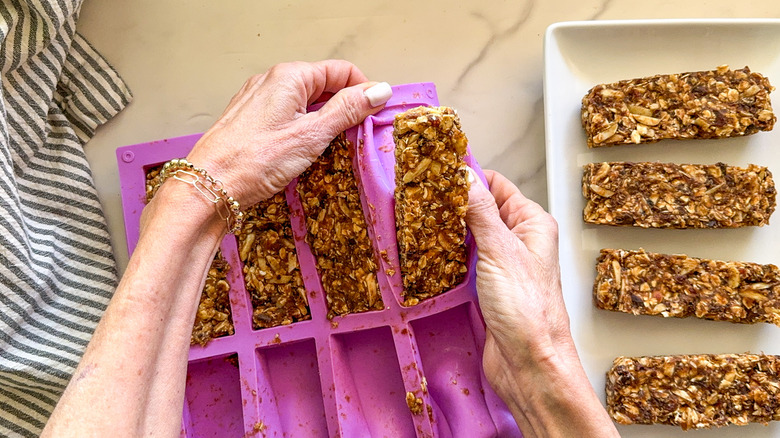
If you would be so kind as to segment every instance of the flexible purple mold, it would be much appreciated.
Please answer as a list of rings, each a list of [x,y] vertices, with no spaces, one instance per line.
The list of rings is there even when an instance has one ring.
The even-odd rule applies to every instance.
[[[385,310],[345,315],[328,320],[326,303],[313,255],[305,241],[306,232],[303,211],[293,182],[285,189],[303,279],[308,295],[312,319],[285,326],[256,330],[252,328],[250,299],[245,289],[235,236],[226,236],[220,247],[231,268],[228,272],[231,310],[236,334],[211,340],[205,347],[194,346],[190,349],[182,432],[183,437],[231,436],[304,437],[522,437],[508,409],[488,385],[481,366],[485,334],[477,303],[474,270],[477,252],[472,238],[467,238],[469,273],[463,283],[447,292],[410,307],[403,307],[393,208],[394,164],[392,125],[394,114],[418,105],[439,105],[434,84],[425,83],[394,86],[394,95],[383,110],[347,132],[348,139],[358,146],[354,168],[361,190],[361,200],[376,254],[386,250],[387,257],[379,257],[378,279]],[[182,137],[117,148],[128,247],[131,254],[138,240],[139,220],[145,199],[145,171],[171,159],[185,156],[201,135]],[[423,413],[414,415],[406,404],[407,391],[424,400]],[[470,152],[465,161],[484,178]]]

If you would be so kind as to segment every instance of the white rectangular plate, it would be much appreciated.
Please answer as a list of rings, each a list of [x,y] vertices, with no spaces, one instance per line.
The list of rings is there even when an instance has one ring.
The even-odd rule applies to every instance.
[[[780,213],[774,213],[769,226],[713,230],[656,230],[588,225],[582,221],[583,198],[581,192],[582,166],[590,162],[613,161],[653,161],[683,163],[723,163],[742,166],[751,163],[767,166],[773,172],[776,183],[780,183],[780,127],[748,137],[719,140],[664,141],[653,144],[621,146],[588,150],[580,119],[581,98],[596,84],[661,74],[714,69],[723,63],[737,69],[746,66],[767,76],[776,86],[780,84],[780,20],[645,20],[557,23],[548,28],[545,40],[545,74],[544,78],[546,145],[549,209],[560,225],[560,259],[565,300],[571,319],[572,332],[585,369],[597,393],[604,399],[605,374],[616,356],[761,352],[780,355],[780,328],[769,324],[745,325],[700,320],[637,316],[596,309],[592,302],[592,287],[595,276],[595,263],[601,248],[645,249],[652,252],[679,253],[706,258],[780,264]],[[701,432],[684,432],[672,426],[619,426],[623,437],[687,436],[708,437],[780,437],[780,423],[768,425],[733,426]],[[778,109],[780,98],[774,95]]]

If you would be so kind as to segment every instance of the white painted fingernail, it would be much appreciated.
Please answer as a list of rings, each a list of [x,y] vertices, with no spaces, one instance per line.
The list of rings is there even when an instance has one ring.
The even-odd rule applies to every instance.
[[[382,82],[376,84],[369,88],[364,91],[364,95],[368,98],[369,102],[372,107],[376,107],[381,105],[387,102],[393,94],[391,86],[386,82]]]
[[[468,180],[470,184],[474,184],[476,181],[480,181],[479,177],[476,173],[472,168],[467,166],[468,174]]]

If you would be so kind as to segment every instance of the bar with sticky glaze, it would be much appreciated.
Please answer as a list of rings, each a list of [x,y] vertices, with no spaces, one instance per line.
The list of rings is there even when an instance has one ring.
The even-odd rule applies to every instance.
[[[751,164],[744,168],[719,163],[713,164],[682,164],[647,162],[604,162],[586,164],[582,179],[582,193],[586,200],[583,215],[584,222],[595,224],[630,226],[646,228],[730,228],[767,225],[776,205],[776,188],[770,171],[765,167]]]
[[[227,279],[227,273],[231,268],[229,264],[224,258],[220,250],[218,250],[207,273],[204,287],[201,293],[191,335],[191,345],[199,345],[204,346],[213,339],[220,337],[234,334],[234,328],[229,300],[230,285]],[[162,165],[147,169],[146,176],[146,203],[150,202],[160,187],[160,172]]]
[[[774,88],[766,77],[747,68],[732,70],[725,64],[714,70],[650,76],[594,86],[582,99],[581,120],[589,148],[597,147],[656,142],[665,139],[715,139],[748,135],[773,129],[776,118],[773,112],[769,95]]]
[[[766,424],[771,421],[780,420],[780,357],[761,354],[702,354],[692,355],[639,357],[619,357],[614,360],[611,369],[607,372],[606,393],[607,411],[613,420],[621,424],[664,424],[678,426],[685,430],[757,423]]]
[[[339,315],[384,309],[384,304],[380,294],[377,276],[378,264],[368,233],[368,229],[360,199],[358,184],[353,171],[354,146],[343,133],[333,140],[324,152],[300,177],[297,186],[306,219],[307,241],[314,255],[328,307],[328,319]]]
[[[404,304],[408,306],[446,291],[463,281],[467,270],[465,241],[466,233],[465,216],[468,204],[469,185],[466,166],[463,160],[467,147],[467,139],[461,129],[459,118],[453,109],[446,107],[417,107],[396,115],[394,122],[395,160],[395,213],[398,245],[403,283]]]
[[[274,327],[311,319],[306,292],[302,277],[289,216],[290,212],[282,191],[267,199],[254,205],[245,212],[245,220],[238,235],[238,243],[239,255],[244,264],[243,271],[246,289],[250,296],[253,309],[252,320],[254,329]]]
[[[679,254],[672,255],[649,252],[642,250],[602,249],[596,265],[596,277],[593,288],[594,302],[597,308],[639,315],[653,315],[667,317],[691,317],[736,323],[772,323],[780,326],[780,270],[776,265],[746,262],[710,260]]]

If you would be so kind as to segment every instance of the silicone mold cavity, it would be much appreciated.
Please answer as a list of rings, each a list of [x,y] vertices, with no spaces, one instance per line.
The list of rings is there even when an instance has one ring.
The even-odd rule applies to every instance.
[[[478,311],[474,272],[477,251],[472,238],[467,236],[469,271],[464,282],[449,291],[410,307],[402,306],[402,290],[394,221],[394,143],[392,137],[392,119],[397,113],[418,105],[439,105],[434,84],[420,83],[393,87],[394,94],[383,110],[347,132],[347,137],[356,147],[353,171],[359,183],[362,206],[379,265],[377,274],[384,310],[337,316],[328,321],[325,297],[314,258],[306,242],[305,220],[294,180],[285,190],[301,272],[308,296],[311,320],[256,331],[252,328],[250,300],[244,285],[235,236],[226,236],[220,247],[229,265],[230,301],[235,334],[211,340],[206,346],[191,347],[181,436],[191,437],[214,436],[411,437],[522,437],[508,410],[486,382],[481,366],[485,335],[483,322]],[[128,250],[132,253],[138,240],[139,218],[145,202],[145,171],[172,159],[186,156],[201,135],[188,136],[117,148]],[[423,411],[415,415],[406,404],[407,393],[423,401]],[[484,179],[477,163],[469,152],[465,161]]]

